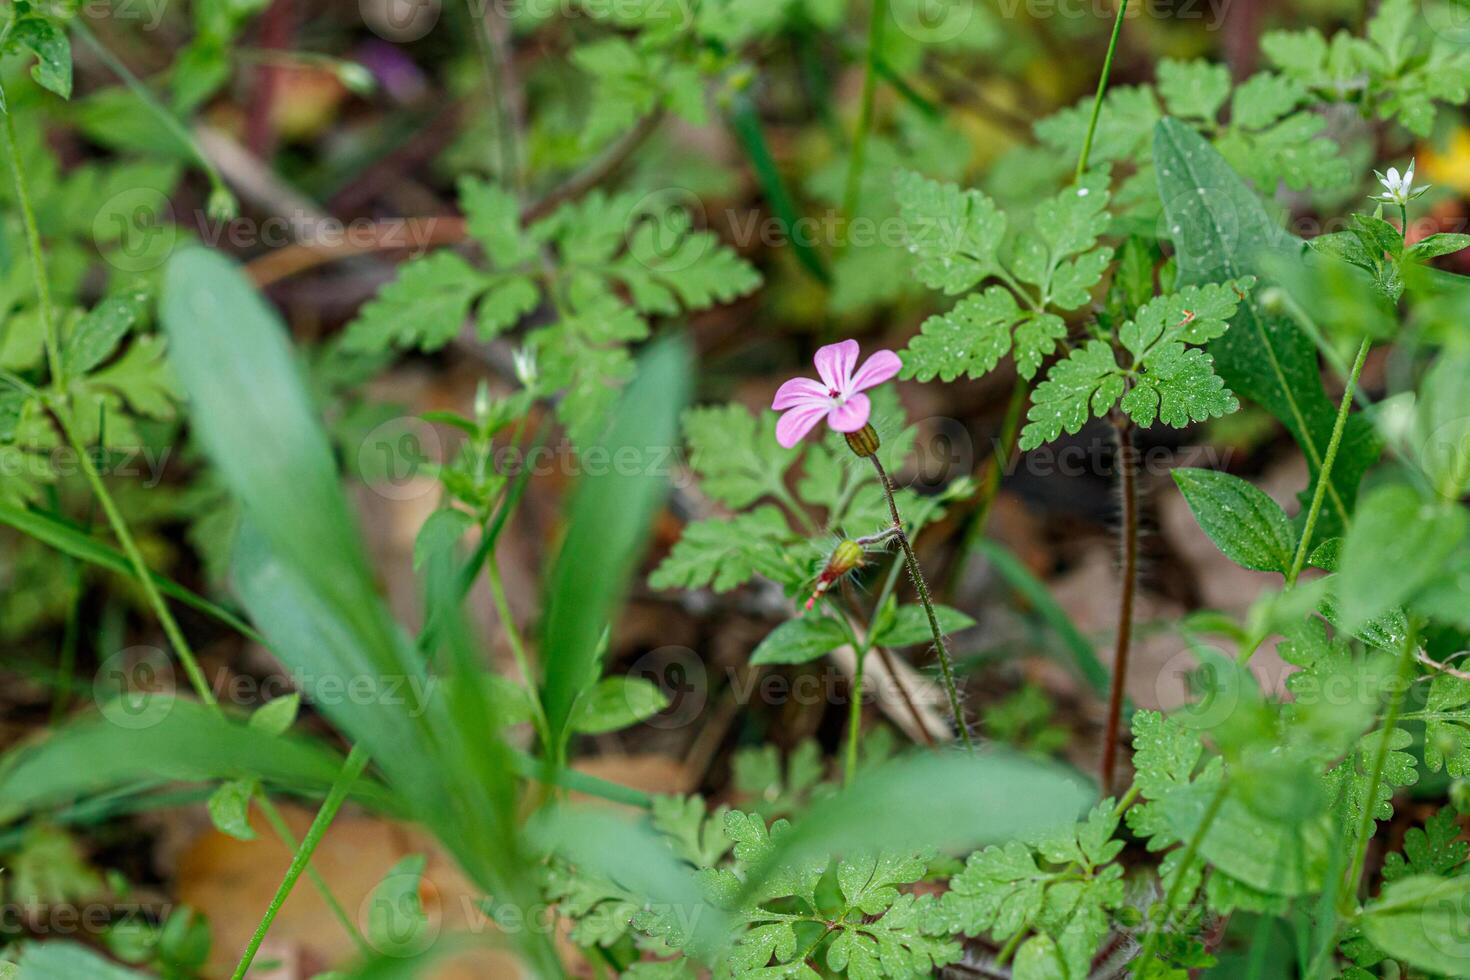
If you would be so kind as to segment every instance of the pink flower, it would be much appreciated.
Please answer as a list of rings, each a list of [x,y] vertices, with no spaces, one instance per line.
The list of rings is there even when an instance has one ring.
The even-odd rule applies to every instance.
[[[812,430],[824,416],[832,429],[843,434],[858,431],[868,423],[871,409],[869,398],[861,393],[895,376],[901,368],[900,358],[890,350],[877,350],[855,371],[860,345],[854,340],[846,340],[839,343],[822,347],[815,353],[814,362],[821,381],[804,378],[795,378],[783,384],[774,397],[772,409],[784,412],[777,425],[777,440],[784,448],[791,448]]]

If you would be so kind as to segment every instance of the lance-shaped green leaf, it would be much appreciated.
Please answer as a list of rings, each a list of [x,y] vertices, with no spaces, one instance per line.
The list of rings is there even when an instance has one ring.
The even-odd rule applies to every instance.
[[[1255,570],[1284,572],[1290,568],[1295,546],[1295,537],[1289,519],[1279,505],[1263,492],[1247,481],[1223,472],[1193,468],[1176,468],[1171,473],[1201,527],[1226,557],[1242,567]]]
[[[1213,148],[1189,126],[1167,118],[1155,127],[1154,152],[1167,230],[1175,245],[1181,285],[1216,282],[1252,274],[1261,253],[1292,244],[1290,238],[1271,219],[1261,201]],[[1315,343],[1283,315],[1265,313],[1255,301],[1242,304],[1228,331],[1210,343],[1215,369],[1232,391],[1265,407],[1284,424],[1301,447],[1314,481],[1322,466],[1337,411],[1323,389]],[[1377,458],[1379,445],[1370,425],[1356,415],[1349,419],[1328,485],[1325,504],[1315,532],[1321,540],[1340,533],[1348,520],[1363,472]]]

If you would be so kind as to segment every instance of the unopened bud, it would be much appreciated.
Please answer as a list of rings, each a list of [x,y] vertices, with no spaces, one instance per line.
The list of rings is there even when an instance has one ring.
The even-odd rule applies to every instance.
[[[814,591],[805,604],[805,609],[810,610],[818,599],[838,580],[862,564],[865,553],[861,545],[850,539],[839,543],[832,553],[819,577]]]
[[[862,428],[854,432],[844,434],[850,448],[857,456],[865,458],[875,455],[880,446],[880,440],[878,434],[871,424],[865,424]]]

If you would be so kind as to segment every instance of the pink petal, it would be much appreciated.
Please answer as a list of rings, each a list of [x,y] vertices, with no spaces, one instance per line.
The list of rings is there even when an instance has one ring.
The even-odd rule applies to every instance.
[[[784,413],[779,420],[776,429],[777,441],[783,447],[789,449],[795,446],[822,418],[827,411],[827,405],[794,408]]]
[[[843,405],[831,409],[827,416],[828,425],[837,432],[846,433],[857,431],[867,424],[871,409],[869,398],[865,395],[856,394],[849,397]]]
[[[841,392],[846,392],[859,354],[859,346],[857,342],[849,339],[835,344],[824,346],[818,349],[814,357],[815,364],[822,381],[830,389]]]
[[[827,388],[819,382],[813,379],[801,377],[787,381],[776,392],[771,408],[780,411],[819,399],[825,405],[828,401]]]
[[[880,350],[873,353],[863,364],[852,378],[850,387],[846,393],[855,393],[871,388],[892,378],[901,370],[902,363],[898,355],[889,350]]]

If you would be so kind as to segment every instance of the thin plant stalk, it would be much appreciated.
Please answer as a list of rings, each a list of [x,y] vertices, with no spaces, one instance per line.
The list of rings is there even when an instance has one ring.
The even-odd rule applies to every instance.
[[[875,452],[868,456],[875,468],[889,507],[895,535],[903,550],[908,574],[917,592],[928,619],[940,665],[943,682],[960,736],[967,750],[973,752],[974,744],[966,724],[954,676],[952,661],[945,637],[937,619],[928,587],[906,531],[895,499],[893,483],[877,456]]]
[[[1079,182],[1086,170],[1105,94],[1127,7],[1127,0],[1120,0],[1108,47],[1100,74],[1094,102],[1077,164],[1075,176]]]
[[[1361,342],[1347,379],[1322,465],[1317,475],[1317,481],[1291,567],[1286,577],[1287,587],[1295,584],[1304,566],[1320,512],[1351,409],[1355,390],[1370,347],[1370,339],[1365,337]]]
[[[314,852],[368,761],[368,754],[359,746],[354,746],[295,853],[286,873],[263,917],[253,934],[232,976],[232,980],[241,980],[249,969],[278,913],[302,873],[307,867]]]
[[[1132,437],[1132,424],[1125,416],[1115,419],[1122,519],[1120,534],[1122,581],[1120,591],[1118,621],[1100,772],[1100,783],[1104,797],[1112,793],[1123,703],[1131,644],[1134,597],[1137,573],[1138,522],[1136,455]]]
[[[1124,579],[1120,593],[1120,610],[1101,765],[1101,785],[1105,796],[1111,793],[1131,637],[1134,586],[1136,578],[1137,528],[1137,505],[1130,423],[1125,419],[1116,421],[1119,453],[1120,485],[1123,508],[1122,549]],[[1120,0],[1098,81],[1094,101],[1075,170],[1075,178],[1079,183],[1086,171],[1127,9],[1127,0]]]
[[[857,122],[850,153],[843,197],[843,213],[849,222],[853,220],[858,201],[865,161],[867,141],[872,127],[884,23],[888,15],[888,0],[874,0],[870,14],[863,86]]]

